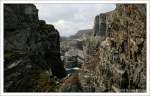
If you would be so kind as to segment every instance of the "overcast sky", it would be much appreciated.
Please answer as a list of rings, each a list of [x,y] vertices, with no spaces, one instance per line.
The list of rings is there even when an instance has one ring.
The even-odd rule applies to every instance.
[[[95,16],[101,13],[104,13],[115,9],[115,4],[35,4],[39,10],[39,17],[41,20],[45,20],[48,24],[53,24],[55,27],[59,32],[61,36],[69,36],[74,34],[79,30],[85,29],[89,29],[93,28],[94,20]]]

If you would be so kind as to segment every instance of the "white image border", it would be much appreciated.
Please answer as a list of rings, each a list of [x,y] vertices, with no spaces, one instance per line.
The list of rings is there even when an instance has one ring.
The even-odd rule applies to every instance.
[[[149,30],[149,26],[150,28],[149,21],[150,23],[149,19],[150,20],[149,18],[150,14],[149,10],[150,8],[149,3],[150,5],[149,1],[141,1],[135,0],[133,1],[129,0],[113,1],[115,0],[108,1],[104,0],[98,1],[32,1],[34,0],[28,1],[21,1],[17,0],[19,1],[1,1],[1,7],[0,5],[1,9],[0,11],[1,13],[1,21],[0,19],[1,23],[0,28],[1,28],[0,35],[0,78],[1,76],[0,82],[1,80],[0,85],[1,85],[0,88],[0,96],[84,96],[82,95],[89,96],[101,96],[99,95],[106,96],[149,96],[150,94],[149,82],[150,78],[149,69],[150,69],[149,60],[149,46],[150,48],[149,44],[150,42],[149,35],[150,37]],[[3,83],[4,85],[4,77],[3,79],[4,75],[3,72],[4,68],[3,61],[3,47],[4,35],[3,37],[4,29],[4,23],[3,25],[4,21],[3,19],[4,15],[3,17],[4,13],[4,10],[3,5],[7,3],[35,3],[33,4],[38,3],[49,3],[53,4],[60,3],[64,4],[77,3],[88,4],[95,3],[93,4],[104,3],[133,3],[137,4],[138,3],[143,3],[147,5],[147,28],[146,26],[147,30],[146,33],[147,37],[146,35],[147,48],[146,46],[147,50],[146,49],[147,53],[147,57],[146,55],[147,61],[147,82],[146,80],[147,85],[146,92],[144,93],[109,93],[111,92],[105,93],[72,93],[74,92],[66,93],[45,93],[47,92],[33,93],[26,92],[20,93],[13,93],[9,92],[9,93],[4,92],[3,87],[4,87]]]

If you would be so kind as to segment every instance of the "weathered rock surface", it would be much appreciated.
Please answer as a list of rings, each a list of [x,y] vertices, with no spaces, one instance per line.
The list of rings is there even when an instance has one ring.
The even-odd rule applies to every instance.
[[[54,83],[54,88],[57,83],[55,82],[44,82],[40,78],[37,83],[37,75],[42,73],[42,77],[45,79],[44,73],[50,73],[46,76],[46,80],[51,75],[58,77],[53,79],[65,77],[65,70],[61,61],[60,56],[65,64],[66,68],[71,68],[80,67],[76,72],[71,75],[67,76],[63,83],[61,87],[61,91],[70,92],[127,92],[131,91],[138,92],[146,92],[146,5],[142,4],[117,4],[116,9],[110,12],[100,14],[95,17],[94,26],[93,30],[82,30],[77,33],[76,36],[72,36],[73,40],[67,39],[63,41],[59,44],[59,34],[53,25],[47,24],[42,20],[38,20],[38,11],[34,5],[30,4],[24,4],[22,5],[16,4],[14,5],[8,4],[4,6],[4,32],[5,30],[4,37],[4,72],[4,89],[6,92],[23,91],[35,91],[34,86],[39,87],[35,90],[39,92],[39,89],[43,88],[42,91],[46,89],[42,87],[48,84],[48,86]],[[60,49],[59,45],[64,45]],[[41,84],[40,87],[36,85]]]
[[[50,75],[56,76],[58,78],[62,78],[67,75],[66,74],[63,64],[60,58],[60,51],[59,32],[55,29],[53,25],[47,24],[43,20],[39,20],[38,17],[38,11],[34,5],[30,4],[5,4],[4,7],[4,77],[4,91],[9,92],[24,92],[33,91],[36,84],[36,76],[42,72],[48,71]]]
[[[68,38],[61,41],[61,53],[62,59],[64,62],[66,68],[72,68],[82,66],[80,65],[84,63],[85,55],[84,57],[85,53],[84,55],[85,51],[84,53],[83,42],[84,44],[83,38],[87,38],[86,37],[91,35],[93,33],[92,29],[87,29],[85,30],[81,30],[79,31],[74,35],[70,37],[68,37]]]
[[[101,14],[95,17],[94,30],[94,35],[84,39],[84,43],[83,47],[88,48],[85,53],[87,53],[87,57],[86,62],[82,67],[78,73],[76,81],[81,86],[76,89],[81,89],[77,91],[86,92],[106,92],[110,91],[114,92],[145,92],[146,90],[146,5],[142,4],[118,4],[115,10],[113,11]],[[70,86],[72,85],[70,81],[69,80],[69,84],[64,84],[64,89],[67,88],[71,88]],[[72,91],[72,90],[67,89],[67,90]]]
[[[95,18],[94,25],[94,35],[106,36],[104,35],[106,35],[106,18],[105,14],[99,14],[101,15],[97,15]]]

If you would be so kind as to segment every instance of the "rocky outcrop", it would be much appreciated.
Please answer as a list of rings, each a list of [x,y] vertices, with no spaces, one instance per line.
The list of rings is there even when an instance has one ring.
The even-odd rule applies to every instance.
[[[70,37],[62,39],[61,44],[61,55],[62,59],[64,62],[66,68],[71,68],[78,67],[82,64],[84,63],[84,58],[85,60],[84,55],[84,50],[83,45],[84,43],[83,38],[87,38],[86,37],[91,35],[93,33],[92,29],[88,29],[84,30],[80,30],[74,35]]]
[[[97,16],[96,16],[95,20],[94,29],[94,36],[89,37],[84,40],[85,41],[84,46],[89,49],[85,52],[89,55],[86,55],[88,59],[86,59],[86,63],[84,63],[82,67],[78,73],[78,80],[76,80],[76,82],[78,81],[80,85],[81,86],[77,89],[82,89],[79,91],[86,92],[145,92],[146,90],[146,5],[144,4],[117,4],[115,10],[110,12],[104,13]],[[70,86],[66,84],[66,87],[69,88]]]
[[[69,37],[69,38],[74,39],[85,38],[86,36],[93,35],[93,29],[86,29],[82,30],[79,30],[76,34]]]
[[[85,83],[87,78],[82,74],[86,74],[89,80],[93,80],[96,82],[91,82],[89,86],[90,90],[87,91],[133,91],[137,90],[137,91],[141,92],[146,90],[146,41],[146,7],[143,3],[143,5],[137,5],[139,4],[134,5],[130,4],[126,4],[122,5],[117,5],[117,7],[114,11],[106,13],[105,13],[99,16],[101,17],[99,18],[106,17],[96,22],[99,22],[100,26],[99,30],[95,28],[96,32],[96,36],[104,36],[104,40],[100,41],[99,42],[99,46],[95,55],[94,57],[93,55],[93,61],[92,59],[88,61],[88,64],[84,66],[84,71],[81,71],[80,76],[80,80],[84,80],[84,83],[81,83],[83,86],[90,83]],[[105,33],[105,35],[104,35],[100,33]],[[86,92],[86,87],[84,88]]]
[[[5,4],[4,7],[4,84],[4,91],[9,92],[14,92],[18,91],[19,92],[23,92],[34,91],[34,87],[37,83],[36,81],[36,77],[42,72],[48,71],[50,77],[52,75],[57,77],[58,78],[62,78],[67,75],[66,74],[63,64],[60,58],[60,54],[59,33],[54,27],[54,26],[50,24],[46,24],[45,21],[41,20],[38,19],[38,9],[32,4]]]
[[[105,14],[99,14],[101,15],[97,15],[95,18],[94,25],[94,35],[98,35],[105,36],[106,34],[106,18]]]

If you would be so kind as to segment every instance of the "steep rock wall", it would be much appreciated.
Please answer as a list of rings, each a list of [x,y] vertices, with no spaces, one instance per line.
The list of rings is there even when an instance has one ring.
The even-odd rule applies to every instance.
[[[82,92],[136,92],[145,92],[146,90],[146,5],[144,4],[117,4],[116,9],[110,12],[104,13],[99,15],[95,17],[94,30],[94,36],[93,36],[86,38],[84,43],[86,48],[88,48],[87,52],[91,52],[92,53],[88,53],[86,63],[84,64],[83,65],[76,78],[76,83],[80,84],[77,88],[76,90]],[[69,91],[75,86],[75,84],[70,82],[70,78],[68,81],[70,83],[63,84],[65,85],[64,90],[67,88],[70,88]],[[71,81],[75,82],[75,79]],[[75,75],[71,76],[74,77]]]
[[[94,35],[96,35],[105,36],[106,34],[106,15],[104,14],[99,14],[101,15],[97,15],[95,18],[94,25]]]
[[[113,11],[103,14],[104,20],[96,21],[101,23],[101,21],[105,22],[106,26],[100,25],[100,29],[97,29],[93,28],[98,32],[108,34],[106,35],[100,34],[96,34],[96,36],[104,36],[105,40],[99,41],[99,46],[95,55],[94,57],[93,55],[93,59],[89,60],[87,65],[83,66],[84,71],[82,71],[79,74],[80,81],[82,82],[81,85],[85,87],[83,87],[83,91],[135,91],[137,88],[137,91],[141,92],[146,90],[146,5],[142,4],[119,4],[121,5],[117,5],[116,9]],[[95,82],[85,83],[87,80],[91,81]],[[102,27],[103,31],[100,31]],[[87,75],[88,76],[84,76],[83,74]]]
[[[49,72],[50,76],[52,75],[57,77],[58,78],[63,78],[66,74],[66,73],[60,58],[60,51],[59,36],[59,32],[55,29],[53,25],[47,24],[43,20],[39,20],[38,17],[38,9],[32,4],[5,4],[4,7],[4,84],[4,91],[13,91],[11,92],[20,91],[33,91],[34,89],[33,88],[35,84],[36,86],[36,76],[42,72],[45,71]]]

